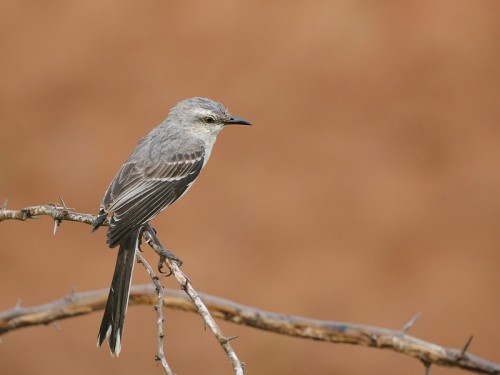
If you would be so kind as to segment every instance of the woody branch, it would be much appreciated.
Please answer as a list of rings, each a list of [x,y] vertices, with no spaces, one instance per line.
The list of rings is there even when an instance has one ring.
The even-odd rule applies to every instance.
[[[447,348],[406,334],[419,316],[414,317],[401,330],[394,330],[357,324],[319,320],[296,316],[292,316],[268,312],[209,295],[197,293],[212,316],[231,322],[285,335],[322,341],[358,345],[391,350],[419,359],[428,368],[432,365],[455,367],[474,372],[488,374],[500,374],[500,364],[483,359],[468,352],[471,339],[467,341],[462,349]],[[0,335],[24,327],[50,323],[59,320],[90,313],[104,308],[108,291],[104,289],[99,291],[72,293],[68,296],[41,306],[23,308],[18,306],[0,313]],[[92,224],[96,216],[74,212],[64,206],[49,204],[14,210],[0,209],[0,220],[25,220],[42,215],[51,216],[57,225],[64,220]],[[183,292],[164,289],[164,306],[186,311],[199,312],[199,308]],[[154,285],[137,285],[132,287],[130,297],[130,305],[147,304],[155,305],[159,299]]]

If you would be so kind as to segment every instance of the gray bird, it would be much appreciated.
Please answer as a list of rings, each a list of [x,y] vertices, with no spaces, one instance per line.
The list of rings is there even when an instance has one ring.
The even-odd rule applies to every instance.
[[[142,228],[159,213],[186,193],[208,161],[218,133],[227,125],[251,125],[248,121],[230,114],[223,105],[207,98],[197,97],[181,101],[171,110],[168,116],[161,124],[140,140],[131,154],[115,176],[102,199],[100,211],[93,225],[93,231],[99,228],[106,218],[108,214],[112,215],[107,235],[107,242],[111,248],[119,246],[116,264],[109,294],[97,340],[99,348],[107,337],[112,356],[120,354],[124,320],[129,299],[129,292],[136,251]]]

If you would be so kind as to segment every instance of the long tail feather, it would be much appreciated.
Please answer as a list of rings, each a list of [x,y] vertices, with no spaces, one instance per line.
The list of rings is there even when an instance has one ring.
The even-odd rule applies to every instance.
[[[133,269],[135,261],[135,252],[137,247],[139,232],[136,231],[122,240],[119,247],[116,264],[107,302],[98,335],[97,342],[99,348],[107,337],[109,346],[112,355],[119,355],[121,348],[121,342],[125,317],[129,300],[129,293]]]

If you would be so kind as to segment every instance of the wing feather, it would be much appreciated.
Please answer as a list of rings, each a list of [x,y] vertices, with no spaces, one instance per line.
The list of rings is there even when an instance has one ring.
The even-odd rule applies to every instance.
[[[195,153],[181,154],[176,154],[165,162],[158,161],[153,164],[150,160],[146,165],[140,161],[135,163],[130,161],[124,164],[113,180],[103,200],[103,206],[107,213],[112,211],[113,215],[108,232],[108,242],[111,247],[117,246],[126,234],[149,221],[165,208],[177,200],[190,186],[194,181],[203,167],[204,153],[200,151]]]

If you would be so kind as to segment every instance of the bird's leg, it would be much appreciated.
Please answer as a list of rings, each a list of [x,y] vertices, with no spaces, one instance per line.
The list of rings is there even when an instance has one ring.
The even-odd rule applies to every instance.
[[[146,230],[146,229],[144,226],[140,228],[140,232],[139,233],[137,247],[140,252],[143,252],[142,247],[141,249],[143,239],[143,235]]]
[[[145,230],[147,230],[149,234],[158,247],[161,249],[161,253],[159,254],[160,258],[158,265],[158,269],[160,273],[165,273],[162,271],[165,259],[169,259],[177,263],[179,267],[183,264],[182,260],[177,257],[174,253],[169,250],[164,248],[156,234],[156,230],[148,223],[144,225]]]

